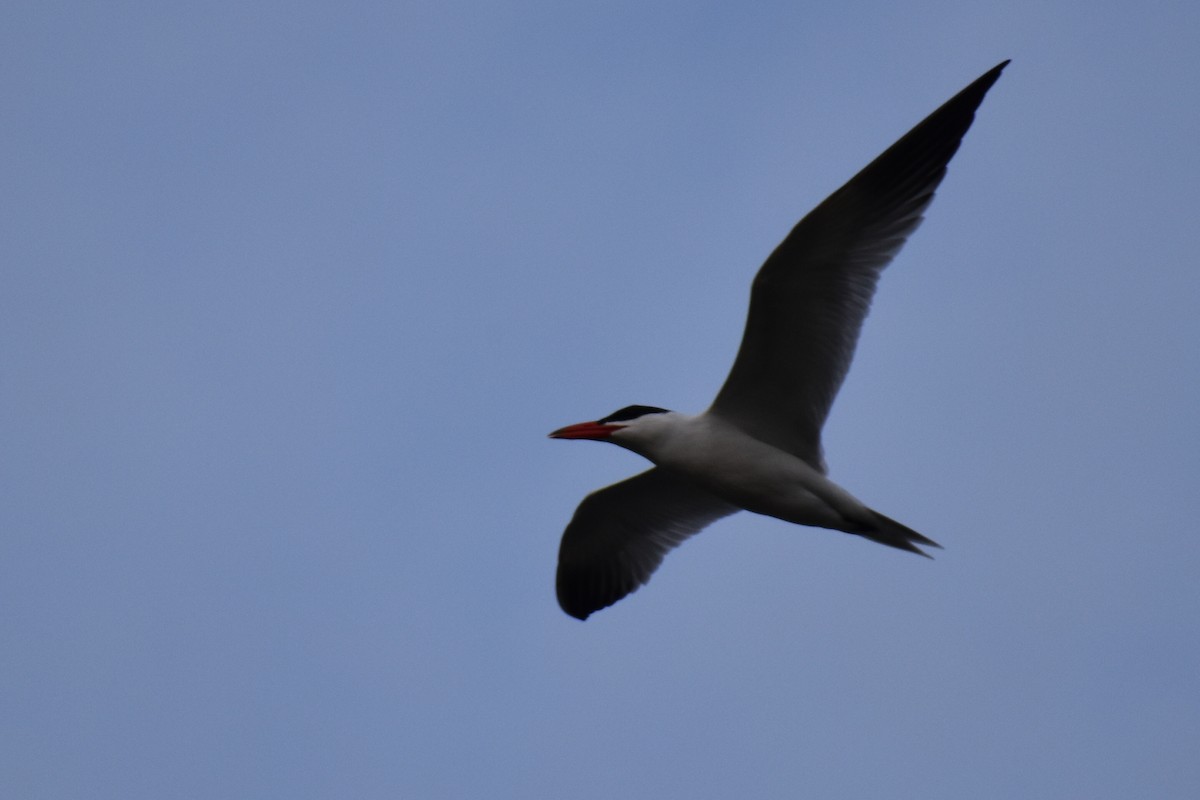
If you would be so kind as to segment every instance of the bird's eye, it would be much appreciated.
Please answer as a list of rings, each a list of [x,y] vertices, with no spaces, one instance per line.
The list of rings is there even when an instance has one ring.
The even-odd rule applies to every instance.
[[[667,409],[649,406],[639,405],[632,405],[621,409],[598,421],[602,424],[626,422],[648,414],[667,413]]]

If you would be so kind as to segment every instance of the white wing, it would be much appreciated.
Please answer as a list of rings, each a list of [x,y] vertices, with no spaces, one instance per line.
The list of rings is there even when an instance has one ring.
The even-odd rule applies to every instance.
[[[917,226],[988,89],[998,78],[1007,60],[979,78],[924,120],[801,220],[763,265],[753,283],[748,317],[741,347],[731,371],[710,410],[755,437],[794,454],[823,470],[820,431],[847,371],[880,274]]]
[[[654,468],[591,494],[583,500],[562,536],[556,585],[559,604],[568,615],[585,620],[592,612],[608,607],[646,583],[667,552],[714,521],[740,510],[701,489],[658,468]]]

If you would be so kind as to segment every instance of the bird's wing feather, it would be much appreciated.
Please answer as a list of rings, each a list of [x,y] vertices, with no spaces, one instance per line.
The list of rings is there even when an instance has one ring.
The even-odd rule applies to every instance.
[[[646,583],[667,552],[714,521],[740,510],[686,481],[659,468],[652,469],[592,493],[582,501],[562,536],[556,585],[559,604],[568,615],[584,620],[593,612],[608,607]]]
[[[820,431],[847,371],[880,274],[917,226],[987,91],[998,78],[1007,61],[980,77],[924,120],[801,220],[763,265],[754,281],[743,340],[731,371],[710,410],[755,437],[784,449],[822,469]]]

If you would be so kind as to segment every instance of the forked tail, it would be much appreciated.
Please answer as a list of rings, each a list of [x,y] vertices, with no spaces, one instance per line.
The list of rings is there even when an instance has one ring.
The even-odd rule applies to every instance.
[[[896,521],[872,510],[873,515],[877,522],[876,529],[856,533],[868,539],[889,546],[921,555],[929,558],[933,558],[929,554],[920,549],[917,545],[942,549],[941,545]]]

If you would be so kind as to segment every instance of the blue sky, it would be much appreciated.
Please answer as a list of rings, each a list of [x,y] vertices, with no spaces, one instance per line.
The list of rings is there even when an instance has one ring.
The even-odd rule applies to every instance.
[[[1018,3],[846,3],[814,11],[800,3],[6,3],[0,14],[0,288],[0,795],[25,798],[654,797],[1192,798],[1200,789],[1200,592],[1198,375],[1200,58],[1196,4]],[[552,582],[559,534],[582,495],[643,467],[619,448],[546,440],[547,431],[634,403],[700,411],[721,383],[738,343],[751,276],[797,218],[953,93],[1005,57],[1014,61],[988,97],[920,231],[884,276],[854,364],[825,432],[832,477],[861,499],[946,545],[933,563],[846,536],[738,514],[675,551],[647,588],[582,624],[557,610]]]

